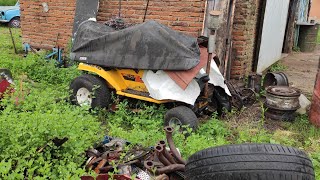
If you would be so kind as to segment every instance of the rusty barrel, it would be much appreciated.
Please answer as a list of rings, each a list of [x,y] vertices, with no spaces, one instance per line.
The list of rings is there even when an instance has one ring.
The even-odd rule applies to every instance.
[[[300,48],[301,52],[312,52],[316,49],[317,43],[317,38],[319,27],[319,25],[317,24],[313,25],[301,25],[300,28],[300,33],[299,38],[298,45]]]
[[[315,86],[314,92],[312,106],[311,104],[310,117],[310,121],[315,125],[320,128],[320,57],[319,59],[319,63],[317,76]]]

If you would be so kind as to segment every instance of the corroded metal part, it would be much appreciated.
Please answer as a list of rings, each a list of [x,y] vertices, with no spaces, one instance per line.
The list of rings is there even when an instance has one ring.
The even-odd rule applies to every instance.
[[[178,162],[178,163],[185,164],[186,164],[186,162],[181,156],[175,146],[172,136],[172,134],[174,130],[175,129],[169,126],[165,127],[164,129],[166,133],[167,141],[168,143],[173,156]]]
[[[320,60],[319,58],[319,63],[318,72],[316,80],[315,87],[314,91],[313,100],[310,111],[310,121],[315,125],[318,127],[320,127]]]
[[[157,154],[159,161],[165,165],[166,166],[171,165],[170,161],[167,159],[166,158],[164,155],[164,148],[161,146],[159,145],[155,147],[155,148],[157,152],[156,154]]]
[[[166,148],[166,144],[165,141],[161,140],[160,142],[159,140],[159,144],[163,147],[164,150],[163,151],[164,156],[168,159],[171,164],[177,164],[175,160],[174,159],[174,158],[169,152]]]
[[[296,110],[300,108],[299,99],[299,98],[301,94],[300,90],[299,90],[295,88],[283,86],[272,86],[268,88],[267,87],[266,101],[265,106],[268,108],[279,110],[288,111]]]
[[[287,121],[294,121],[296,116],[295,114],[295,110],[291,111],[285,111],[270,109],[268,109],[265,113],[264,115],[269,118],[274,120]]]
[[[289,86],[289,81],[286,75],[282,72],[274,72],[270,73],[267,73],[265,77],[264,78],[263,86],[264,88],[268,88],[270,86]]]
[[[145,161],[144,163],[144,167],[151,172],[155,170],[156,174],[165,174],[174,172],[179,171],[184,172],[185,170],[185,165],[183,164],[174,164],[160,168],[155,168],[154,162],[152,161]]]

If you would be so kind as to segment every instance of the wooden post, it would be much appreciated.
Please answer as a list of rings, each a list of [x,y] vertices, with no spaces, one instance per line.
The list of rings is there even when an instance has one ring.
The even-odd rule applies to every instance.
[[[16,54],[18,54],[17,51],[15,43],[12,32],[10,27],[9,26],[9,30],[11,37],[12,41],[15,53]]]

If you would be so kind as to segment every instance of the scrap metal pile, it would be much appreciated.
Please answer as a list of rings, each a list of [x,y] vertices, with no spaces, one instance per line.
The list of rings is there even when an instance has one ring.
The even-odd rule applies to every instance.
[[[186,161],[182,158],[173,141],[172,134],[175,128],[167,126],[164,129],[166,133],[167,143],[162,140],[152,147],[144,148],[138,145],[132,145],[128,142],[122,139],[106,137],[103,143],[99,145],[94,149],[88,150],[86,154],[88,158],[86,165],[87,170],[94,170],[98,175],[97,179],[109,179],[112,172],[113,176],[112,179],[131,179],[135,175],[136,179],[141,180],[145,180],[154,179],[158,180],[181,179],[185,179],[184,173]],[[81,176],[82,180],[90,180],[95,179],[91,176]]]

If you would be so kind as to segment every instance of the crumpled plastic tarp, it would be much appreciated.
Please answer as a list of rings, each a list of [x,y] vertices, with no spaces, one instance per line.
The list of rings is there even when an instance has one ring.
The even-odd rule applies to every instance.
[[[168,27],[154,21],[149,21],[117,31],[103,24],[88,20],[82,23],[79,27],[74,40],[71,55],[71,59],[89,64],[92,64],[110,68],[124,68],[150,70],[188,70],[199,64],[200,60],[200,50],[197,41],[197,39],[173,30]]]
[[[155,73],[152,71],[145,71],[144,75],[142,79],[146,86],[149,92],[151,97],[158,100],[173,100],[186,103],[187,104],[194,105],[196,100],[200,94],[201,91],[198,83],[194,80],[192,80],[185,90],[184,90],[171,79],[165,72],[160,70]],[[225,81],[223,76],[219,70],[218,66],[213,62],[211,65],[210,79],[209,83],[215,86],[219,86],[223,88],[228,95],[231,96],[230,92],[224,81]],[[204,74],[206,70],[202,69],[199,73]]]

